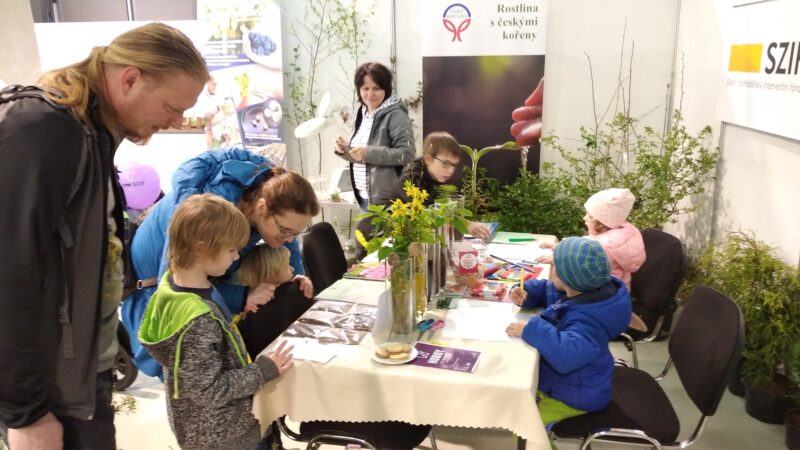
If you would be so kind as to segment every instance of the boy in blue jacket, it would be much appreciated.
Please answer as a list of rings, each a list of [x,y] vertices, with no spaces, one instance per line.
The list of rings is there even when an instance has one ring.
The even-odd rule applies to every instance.
[[[551,281],[531,279],[524,284],[524,293],[518,286],[511,290],[511,298],[514,303],[525,308],[545,307],[545,311],[526,322],[511,323],[506,330],[509,335],[519,337],[539,351],[541,356],[537,402],[544,424],[549,427],[561,420],[588,412],[603,409],[611,401],[611,380],[613,369],[613,359],[607,344],[627,328],[631,315],[631,302],[629,293],[623,282],[611,276],[609,262],[601,244],[589,238],[570,237],[562,241],[554,251]]]

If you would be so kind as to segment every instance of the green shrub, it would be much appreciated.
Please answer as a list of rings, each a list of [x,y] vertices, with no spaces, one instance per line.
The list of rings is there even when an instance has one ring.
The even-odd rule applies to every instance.
[[[582,203],[560,192],[560,187],[554,180],[544,179],[533,173],[523,169],[514,183],[497,192],[490,203],[502,230],[543,234],[552,234],[562,238],[568,236],[585,234],[583,218],[584,213]]]
[[[773,248],[755,238],[752,232],[732,232],[721,242],[708,244],[697,260],[696,284],[712,287],[726,294],[740,306],[743,314],[746,328],[742,367],[742,379],[750,384],[762,386],[772,383],[778,367],[785,362],[793,343],[800,341],[800,279],[797,268],[786,263],[776,256]]]
[[[566,167],[557,167],[552,164],[543,164],[544,176],[553,178],[561,187],[565,194],[583,202],[591,195],[601,190],[614,187],[629,188],[636,198],[634,207],[628,220],[640,229],[651,228],[661,228],[668,223],[675,222],[678,215],[697,211],[698,207],[681,202],[686,198],[702,193],[713,178],[719,152],[717,148],[708,145],[712,132],[710,127],[706,126],[696,136],[687,132],[680,112],[675,110],[668,131],[660,135],[650,127],[638,128],[638,120],[624,113],[617,114],[609,123],[599,124],[591,129],[580,127],[581,146],[573,151],[561,145],[557,136],[548,136],[542,139],[543,143],[559,152],[566,163]]]

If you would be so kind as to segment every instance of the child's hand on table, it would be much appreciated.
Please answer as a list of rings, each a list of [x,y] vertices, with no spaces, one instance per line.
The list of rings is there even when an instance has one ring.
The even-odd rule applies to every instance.
[[[291,345],[287,345],[287,341],[283,340],[274,351],[267,354],[268,358],[272,360],[281,375],[293,366],[293,356],[290,352],[295,348]]]
[[[486,226],[481,223],[477,222],[469,222],[468,226],[468,230],[469,234],[476,238],[486,240],[491,237],[489,230]]]

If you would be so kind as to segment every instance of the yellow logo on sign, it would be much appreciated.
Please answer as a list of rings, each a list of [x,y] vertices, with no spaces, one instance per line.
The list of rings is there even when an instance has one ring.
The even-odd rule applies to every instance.
[[[732,72],[748,72],[757,73],[760,71],[761,59],[763,44],[743,44],[739,45],[732,45],[731,48],[728,70]]]

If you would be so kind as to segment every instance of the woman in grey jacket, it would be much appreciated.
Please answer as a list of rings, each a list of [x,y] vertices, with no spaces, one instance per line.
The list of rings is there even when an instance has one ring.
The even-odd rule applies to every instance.
[[[404,165],[412,161],[415,153],[412,126],[405,103],[392,93],[392,75],[388,68],[379,63],[365,63],[357,69],[354,79],[356,89],[362,106],[357,113],[353,133],[348,141],[340,136],[336,139],[335,153],[350,163],[352,181],[356,198],[364,211],[369,204],[385,204],[395,197],[398,186],[400,173]]]

